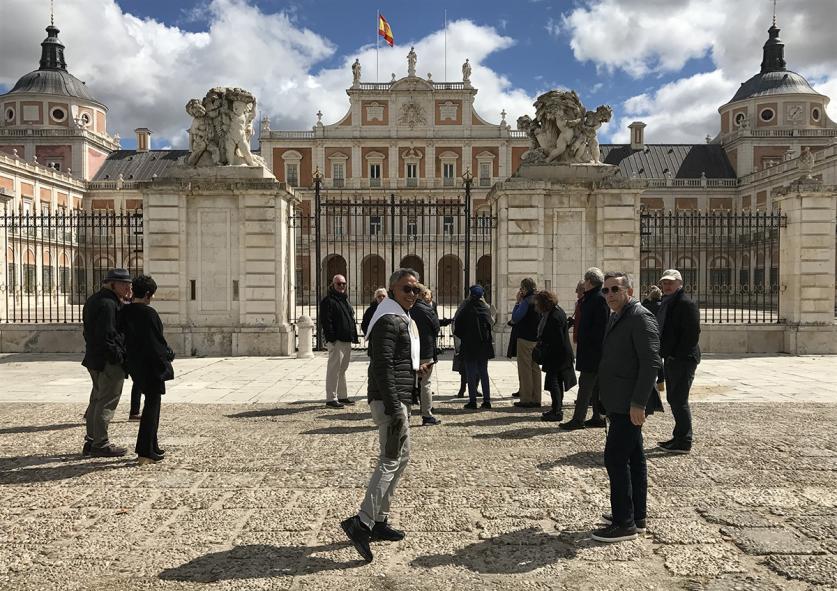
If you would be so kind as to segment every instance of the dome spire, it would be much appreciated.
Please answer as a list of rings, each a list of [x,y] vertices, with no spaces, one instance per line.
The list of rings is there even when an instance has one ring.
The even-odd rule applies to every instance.
[[[42,52],[39,70],[61,70],[66,71],[66,63],[64,57],[64,45],[59,41],[58,36],[59,30],[54,24],[54,8],[52,0],[50,6],[50,24],[46,29],[48,36],[41,44],[42,48]]]
[[[774,1],[774,9],[773,22],[772,26],[768,29],[769,37],[763,47],[763,60],[761,66],[761,74],[769,72],[782,71],[786,70],[786,62],[784,58],[784,44],[779,37],[780,29],[776,26],[775,5],[775,0]]]

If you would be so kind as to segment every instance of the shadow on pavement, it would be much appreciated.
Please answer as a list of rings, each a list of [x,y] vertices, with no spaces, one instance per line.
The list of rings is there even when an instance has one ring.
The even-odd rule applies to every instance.
[[[318,419],[333,420],[356,421],[372,421],[372,414],[368,412],[364,413],[360,412],[349,412],[347,413],[336,413],[324,414],[317,417]]]
[[[287,416],[307,412],[318,408],[323,405],[317,404],[312,404],[309,402],[304,402],[308,406],[295,408],[283,407],[278,407],[269,409],[265,409],[245,411],[236,414],[226,415],[227,418],[253,418],[276,417]]]
[[[62,424],[42,425],[21,426],[5,428],[0,428],[0,435],[9,434],[14,434],[33,433],[47,431],[54,431],[68,429],[83,426],[85,423],[66,423]]]
[[[302,435],[342,435],[359,433],[378,430],[375,426],[371,424],[367,426],[338,426],[313,429],[301,432]]]
[[[84,458],[79,454],[66,454],[62,455],[5,457],[0,458],[0,485],[9,484],[21,484],[64,480],[79,477],[93,472],[125,468],[135,464],[134,460],[124,458],[114,458],[117,462],[107,458]],[[53,467],[45,465],[59,463]]]
[[[457,423],[457,427],[487,427],[511,425],[521,423],[536,422],[541,423],[540,414],[527,413],[526,415],[516,415],[495,417],[479,421],[469,421]]]
[[[348,545],[348,541],[312,547],[280,547],[268,545],[249,545],[237,546],[231,549],[204,555],[179,566],[161,571],[158,579],[187,582],[207,583],[226,580],[264,578],[304,575],[327,571],[347,569],[364,565],[362,560],[339,562],[313,554],[332,551]]]
[[[476,434],[472,436],[475,439],[508,439],[512,440],[519,439],[526,439],[539,436],[554,435],[557,430],[547,429],[542,428],[538,429],[529,427],[529,428],[514,429],[497,433],[484,433]]]
[[[449,566],[460,566],[478,573],[505,574],[518,574],[531,572],[539,568],[565,560],[573,559],[576,554],[575,546],[582,542],[584,535],[573,533],[549,534],[537,528],[528,528],[496,536],[487,540],[471,544],[451,554],[437,554],[418,557],[409,564],[414,567],[431,568]]]
[[[541,470],[547,471],[559,466],[572,466],[580,468],[600,469],[604,466],[603,449],[600,451],[581,451],[550,461],[538,464],[537,468]]]

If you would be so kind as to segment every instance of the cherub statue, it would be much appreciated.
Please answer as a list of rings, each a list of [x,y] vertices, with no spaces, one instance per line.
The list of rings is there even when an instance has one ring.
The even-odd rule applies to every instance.
[[[225,138],[224,148],[227,164],[237,164],[241,161],[248,166],[255,166],[255,161],[250,149],[250,139],[252,135],[252,128],[253,110],[255,99],[251,94],[241,89],[227,89],[227,97],[231,105],[229,126]]]
[[[601,105],[594,111],[586,111],[583,117],[582,123],[579,127],[579,132],[572,147],[572,152],[573,160],[577,162],[589,162],[596,163],[600,162],[601,153],[597,136],[597,131],[602,125],[610,120],[612,116],[612,108],[607,105]]]
[[[224,109],[224,88],[215,87],[209,90],[202,102],[204,108],[206,112],[208,138],[208,142],[215,145],[219,153],[218,158],[214,164],[226,164],[222,157],[221,150],[224,145],[225,127],[226,121],[223,113]]]
[[[196,99],[191,99],[185,106],[186,112],[194,119],[189,130],[190,142],[190,153],[187,161],[189,165],[195,166],[203,155],[204,153],[209,152],[215,163],[218,163],[220,156],[218,147],[209,140],[210,131],[209,126],[210,124],[206,116],[206,110],[200,100]]]

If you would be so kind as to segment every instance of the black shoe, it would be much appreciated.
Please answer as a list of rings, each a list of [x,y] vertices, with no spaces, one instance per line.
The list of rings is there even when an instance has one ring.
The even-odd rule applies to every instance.
[[[441,424],[442,421],[432,416],[428,416],[430,417],[422,417],[422,426],[431,425],[436,425]]]
[[[456,397],[460,398],[464,398],[465,394],[465,391],[463,390],[461,391],[459,391],[456,395]]]
[[[141,419],[141,414],[139,413],[130,413],[129,416],[128,420],[133,422],[136,421],[140,421]]]
[[[326,402],[326,406],[330,408],[335,408],[337,409],[344,408],[344,404],[336,400],[331,400],[333,401],[328,401]]]
[[[676,442],[676,441],[669,444],[663,443],[659,445],[659,448],[667,452],[677,454],[686,454],[690,453],[691,449],[691,443],[683,442]]]
[[[371,533],[371,541],[402,541],[405,537],[405,533],[402,531],[391,527],[386,520],[382,522],[376,522]]]
[[[87,440],[86,439],[83,445],[82,456],[85,457],[91,457],[92,441],[88,440]]]
[[[355,403],[356,402],[348,398],[345,399],[338,399],[338,402],[344,405],[354,405]]]
[[[534,402],[525,403],[523,402],[518,401],[513,403],[513,407],[514,406],[522,408],[540,408],[541,404]]]
[[[474,401],[473,401],[466,403],[463,407],[463,408],[468,409],[476,409],[477,407],[477,403]]]
[[[356,515],[341,522],[341,527],[351,541],[355,548],[361,556],[367,563],[373,561],[373,554],[370,547],[371,532],[360,520]]]
[[[166,450],[158,448],[154,448],[154,454],[162,456],[164,456],[166,452]]]
[[[638,533],[636,526],[624,527],[612,524],[604,528],[594,531],[591,538],[599,542],[610,543],[637,539]]]
[[[520,392],[518,391],[511,394],[512,399],[513,398],[519,398],[520,396]]]
[[[645,533],[647,529],[646,519],[636,519],[635,522],[635,526],[638,533]],[[608,513],[602,514],[601,518],[604,523],[611,526],[613,522],[612,515]]]
[[[94,457],[123,457],[127,452],[126,448],[117,447],[116,445],[112,443],[102,447],[92,447],[91,445],[90,455]]]
[[[559,424],[559,429],[570,431],[582,429],[586,428],[584,423],[575,419],[573,419],[568,422]]]
[[[555,410],[551,410],[542,414],[542,420],[548,422],[559,422],[563,420],[563,412],[561,411],[556,412]]]
[[[668,440],[658,442],[658,447],[663,447],[672,445],[675,441],[673,438]]]
[[[592,418],[585,421],[584,424],[585,427],[594,428],[602,428],[606,427],[606,421],[601,418]]]
[[[142,455],[138,454],[138,464],[141,466],[156,463],[163,460],[165,456],[157,454],[152,452],[152,453],[146,455]]]
[[[490,401],[483,401],[480,406],[480,408],[487,409],[491,409],[492,407],[492,405]]]

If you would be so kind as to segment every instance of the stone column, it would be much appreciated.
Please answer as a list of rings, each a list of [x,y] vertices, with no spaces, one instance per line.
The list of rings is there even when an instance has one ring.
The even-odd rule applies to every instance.
[[[8,229],[4,226],[0,226],[0,280],[0,293],[5,293],[8,287],[7,283],[8,265],[7,254],[8,250],[7,245],[11,246],[8,236]],[[12,196],[0,191],[0,215],[11,213],[11,207]],[[0,321],[3,321],[7,316],[7,312],[5,304],[6,298],[1,301],[5,305],[0,306]]]
[[[790,185],[773,190],[773,204],[787,216],[787,225],[780,230],[779,267],[779,316],[786,322],[785,351],[794,354],[837,354],[837,325],[835,321],[835,218],[837,214],[837,187],[826,187],[820,181],[810,178],[802,178]]]

